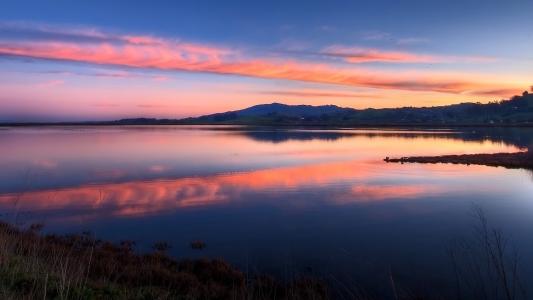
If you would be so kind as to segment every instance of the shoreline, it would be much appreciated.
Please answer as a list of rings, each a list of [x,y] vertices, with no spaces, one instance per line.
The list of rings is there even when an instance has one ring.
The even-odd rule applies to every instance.
[[[262,273],[246,273],[222,259],[210,258],[189,259],[185,258],[174,258],[167,254],[170,245],[165,242],[155,242],[152,252],[140,253],[135,248],[135,242],[126,240],[118,243],[97,239],[89,232],[65,235],[41,234],[43,224],[33,224],[26,228],[20,228],[0,220],[0,298],[5,299],[205,299],[328,299],[330,295],[325,282],[319,278],[296,276],[284,281]]]
[[[438,156],[417,156],[409,157],[391,158],[387,157],[383,160],[388,163],[414,163],[431,164],[444,163],[468,165],[482,165],[496,167],[502,167],[510,169],[524,169],[533,170],[533,153],[526,152],[505,153],[483,154],[446,155]]]
[[[323,128],[332,129],[385,128],[422,128],[426,129],[469,128],[533,128],[533,123],[515,124],[430,124],[392,124],[388,123],[384,124],[322,124],[268,124],[246,123],[182,123],[178,122],[144,123],[123,123],[112,121],[92,122],[87,122],[34,122],[0,123],[0,128],[5,127],[46,127],[69,126],[155,126],[232,126],[255,127],[282,128]]]

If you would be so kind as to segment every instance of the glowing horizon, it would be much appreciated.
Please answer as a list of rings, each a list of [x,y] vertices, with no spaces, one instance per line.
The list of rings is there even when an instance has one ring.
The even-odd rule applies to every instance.
[[[12,14],[0,12],[0,121],[43,121],[102,120],[135,117],[179,118],[240,109],[262,103],[282,102],[287,104],[334,105],[357,108],[372,108],[443,105],[464,102],[484,102],[505,99],[531,88],[533,72],[532,46],[522,42],[523,34],[528,34],[527,29],[519,28],[512,33],[502,31],[512,25],[508,18],[502,19],[502,29],[492,32],[491,48],[487,49],[486,35],[477,28],[497,15],[495,10],[482,19],[460,24],[443,24],[421,35],[423,21],[406,21],[401,32],[393,32],[385,20],[380,20],[384,29],[369,29],[373,24],[370,19],[357,26],[356,34],[351,34],[351,26],[342,26],[349,18],[336,20],[323,16],[321,23],[339,23],[334,25],[322,24],[294,35],[292,27],[281,23],[270,39],[279,42],[265,41],[258,37],[246,38],[246,28],[236,29],[235,36],[223,38],[226,29],[205,22],[203,13],[192,8],[187,24],[200,26],[197,31],[193,29],[172,30],[145,19],[131,19],[132,24],[116,19],[106,12],[106,22],[97,22],[94,14],[97,7],[89,6],[87,16],[76,22],[66,21],[68,12],[77,9],[66,4],[60,14],[42,13],[40,18],[30,18],[31,13],[14,4]],[[272,20],[264,17],[258,24],[248,23],[258,30],[272,30],[265,25]],[[300,15],[293,26],[305,28],[308,21]],[[472,39],[457,43],[459,30],[465,31],[463,36]],[[233,12],[244,18],[246,8]],[[519,14],[518,8],[508,8],[510,13]],[[503,38],[512,46],[498,45]],[[161,5],[157,10],[169,20]],[[221,15],[210,21],[222,20],[226,16]]]

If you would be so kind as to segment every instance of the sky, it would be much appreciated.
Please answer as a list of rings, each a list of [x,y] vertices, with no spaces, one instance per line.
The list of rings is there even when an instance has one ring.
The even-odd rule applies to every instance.
[[[530,89],[533,83],[533,0],[498,0],[400,1],[396,0],[356,1],[251,1],[247,0],[207,1],[73,1],[19,0],[2,2],[0,12],[0,122],[109,120],[136,117],[179,118],[239,109],[262,103],[280,102],[289,104],[334,105],[358,108],[374,107],[433,106],[465,102],[485,102],[504,99]]]

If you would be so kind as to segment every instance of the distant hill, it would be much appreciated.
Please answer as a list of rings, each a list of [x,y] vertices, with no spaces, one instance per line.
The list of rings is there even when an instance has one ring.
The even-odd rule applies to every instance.
[[[452,105],[431,107],[413,107],[374,109],[361,109],[345,108],[332,105],[317,106],[305,105],[289,105],[278,103],[262,104],[239,110],[212,114],[193,118],[175,119],[133,118],[102,122],[72,122],[52,123],[54,125],[174,125],[247,125],[288,126],[426,126],[533,126],[533,94],[525,92],[519,96],[515,96],[508,100],[496,101],[485,104],[477,103],[464,103]],[[51,123],[8,123],[4,125],[46,125]]]
[[[181,121],[196,123],[196,122],[205,123],[226,123],[231,124],[235,123],[244,124],[242,123],[251,124],[276,122],[280,121],[287,122],[303,122],[306,120],[317,120],[324,116],[334,116],[356,112],[356,110],[351,108],[343,108],[333,105],[316,106],[306,105],[289,105],[278,103],[262,104],[253,106],[242,110],[226,112],[203,116],[196,118],[189,118]]]
[[[306,117],[319,116],[323,114],[332,114],[350,111],[354,111],[354,109],[348,108],[343,108],[333,105],[316,106],[306,105],[289,105],[278,103],[273,103],[271,104],[265,104],[257,105],[241,110],[234,112],[241,116],[248,117],[257,117],[269,115],[282,115],[292,117]],[[224,115],[224,113],[216,115]]]
[[[330,125],[339,126],[386,125],[453,125],[458,126],[463,125],[467,126],[504,125],[533,125],[533,94],[525,92],[520,96],[515,96],[509,100],[505,100],[486,104],[476,103],[464,103],[453,105],[430,107],[411,107],[380,109],[362,109],[344,108],[333,105],[320,106],[300,105],[288,105],[277,103],[256,105],[242,110],[232,111],[179,120],[179,124],[231,124],[254,125],[319,125],[326,126]]]

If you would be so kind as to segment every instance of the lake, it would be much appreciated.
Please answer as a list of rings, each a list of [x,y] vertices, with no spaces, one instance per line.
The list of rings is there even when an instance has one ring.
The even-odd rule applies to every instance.
[[[502,230],[509,239],[509,244],[521,254],[521,267],[525,281],[533,282],[533,258],[529,250],[533,248],[533,176],[530,171],[471,165],[429,164],[393,164],[384,162],[383,158],[403,156],[509,152],[522,150],[533,142],[533,129],[404,130],[400,129],[291,129],[227,126],[198,126],[58,127],[0,127],[0,211],[2,220],[25,226],[37,222],[45,224],[45,231],[51,233],[78,233],[90,230],[96,237],[115,241],[134,240],[141,251],[148,250],[155,241],[167,241],[172,247],[169,252],[176,257],[222,257],[248,272],[270,273],[283,278],[305,275],[325,278],[341,289],[345,286],[363,286],[376,291],[390,290],[390,274],[401,284],[434,290],[450,290],[451,265],[447,250],[454,240],[472,237],[477,221],[472,211],[481,207],[491,225]],[[189,244],[194,240],[203,240],[208,246],[202,250],[192,250]]]

